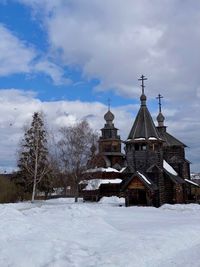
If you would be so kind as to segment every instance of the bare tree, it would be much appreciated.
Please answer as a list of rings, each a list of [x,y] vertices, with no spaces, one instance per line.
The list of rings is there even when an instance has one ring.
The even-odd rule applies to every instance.
[[[79,184],[82,174],[86,167],[89,158],[91,154],[91,148],[93,144],[97,139],[97,135],[90,127],[87,121],[83,121],[72,126],[64,127],[63,126],[60,130],[61,135],[61,139],[58,144],[59,145],[60,155],[65,171],[68,175],[72,177],[74,183],[75,191],[75,202],[79,201],[78,200],[79,192]]]
[[[20,149],[18,165],[20,170],[21,175],[24,177],[27,187],[32,185],[32,202],[34,201],[35,197],[37,184],[50,172],[50,168],[48,162],[48,158],[47,139],[46,137],[47,133],[44,126],[43,117],[41,113],[35,112],[33,115],[33,119],[30,128],[25,131],[24,137],[21,143],[21,149]]]

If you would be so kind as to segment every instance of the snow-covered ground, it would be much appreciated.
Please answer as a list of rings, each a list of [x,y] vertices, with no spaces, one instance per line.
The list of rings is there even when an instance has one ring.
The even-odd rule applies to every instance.
[[[61,199],[38,202],[34,204],[28,203],[8,204],[0,205],[0,267],[72,267],[145,267],[171,267],[175,266],[188,267],[200,267],[200,205],[165,205],[158,209],[151,207],[130,207],[118,206],[124,201],[114,198],[109,199],[104,199],[99,203],[84,203],[80,202],[75,204],[72,199]]]

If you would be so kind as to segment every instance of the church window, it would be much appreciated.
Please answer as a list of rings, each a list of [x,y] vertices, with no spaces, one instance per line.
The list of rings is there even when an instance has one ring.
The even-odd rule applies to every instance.
[[[141,150],[144,150],[142,151],[146,150],[147,147],[146,144],[142,144],[141,146]]]
[[[115,146],[113,146],[113,150],[115,153],[118,149],[118,148],[115,144]]]
[[[106,152],[110,152],[111,150],[111,145],[105,145],[104,150]]]
[[[139,144],[135,144],[135,150],[138,151],[139,151]]]
[[[135,146],[134,146],[136,151],[145,151],[147,149],[147,145],[145,144],[135,144]]]

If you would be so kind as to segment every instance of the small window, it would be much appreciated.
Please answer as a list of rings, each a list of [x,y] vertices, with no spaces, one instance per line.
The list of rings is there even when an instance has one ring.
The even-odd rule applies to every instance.
[[[139,151],[139,145],[137,144],[135,144],[135,150],[138,151]]]
[[[146,144],[142,144],[141,146],[141,150],[144,151],[148,148],[147,147]]]

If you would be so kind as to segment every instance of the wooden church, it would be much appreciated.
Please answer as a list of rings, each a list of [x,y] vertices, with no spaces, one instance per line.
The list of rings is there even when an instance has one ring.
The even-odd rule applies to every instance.
[[[164,123],[165,119],[161,110],[161,95],[158,96],[159,102],[159,113],[157,117],[158,126],[156,127],[146,104],[147,100],[144,90],[144,81],[147,79],[142,75],[140,79],[142,83],[142,93],[140,99],[141,105],[130,132],[126,141],[122,141],[113,123],[114,117],[113,113],[109,109],[104,118],[106,122],[103,129],[101,129],[102,134],[99,140],[98,152],[92,149],[93,156],[88,164],[88,169],[84,175],[84,180],[82,183],[81,192],[85,200],[98,200],[103,196],[109,196],[114,195],[124,197],[126,206],[133,205],[145,205],[158,207],[165,203],[187,203],[191,196],[191,187],[199,186],[190,180],[190,163],[185,157],[185,145],[180,141],[169,133]],[[125,155],[121,151],[121,144],[124,143]]]

